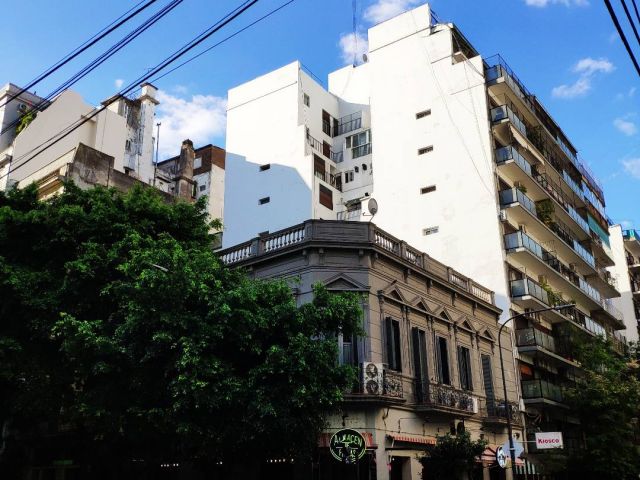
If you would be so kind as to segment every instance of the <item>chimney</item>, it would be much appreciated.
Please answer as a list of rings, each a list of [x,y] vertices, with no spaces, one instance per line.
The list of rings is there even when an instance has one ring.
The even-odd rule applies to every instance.
[[[194,197],[194,189],[195,183],[193,179],[195,153],[192,141],[187,139],[183,141],[179,158],[175,177],[176,185],[176,193],[179,197],[190,200]]]

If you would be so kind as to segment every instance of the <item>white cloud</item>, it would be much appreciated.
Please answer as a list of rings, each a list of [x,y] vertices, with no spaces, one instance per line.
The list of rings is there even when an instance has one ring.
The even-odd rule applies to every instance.
[[[361,63],[363,55],[368,52],[368,40],[363,35],[358,32],[354,37],[353,33],[344,34],[340,37],[339,44],[343,61],[346,64]]]
[[[166,158],[178,154],[183,140],[190,139],[196,148],[211,141],[224,133],[226,122],[226,99],[210,95],[192,95],[189,100],[173,96],[165,91],[159,90],[157,97],[160,102],[157,108],[157,116],[156,120],[162,124],[160,128],[160,156]]]
[[[640,158],[633,158],[631,159],[622,161],[623,166],[626,172],[635,178],[640,180]]]
[[[578,61],[572,68],[573,72],[579,74],[579,78],[572,84],[562,84],[552,89],[552,96],[556,98],[569,99],[585,96],[592,89],[592,79],[596,74],[603,73],[611,73],[615,68],[613,64],[605,58],[595,59],[587,57]]]
[[[526,5],[536,7],[542,8],[547,6],[551,4],[559,4],[563,5],[567,7],[574,6],[589,6],[589,0],[525,0]]]
[[[574,83],[570,85],[563,84],[552,89],[552,96],[556,98],[566,99],[570,99],[586,95],[591,88],[591,82],[589,78],[580,78]]]
[[[377,0],[365,10],[364,15],[365,20],[375,24],[384,21],[408,10],[422,1],[420,0]]]
[[[574,66],[573,71],[588,76],[590,76],[597,72],[608,73],[612,72],[615,68],[613,64],[605,58],[595,59],[588,57],[578,61],[578,63]]]
[[[633,228],[633,222],[632,222],[628,220],[623,220],[619,222],[619,223],[623,229],[629,229]]]
[[[173,87],[173,90],[178,93],[183,95],[188,93],[188,87],[187,87],[183,85],[177,85]]]
[[[614,125],[619,131],[628,136],[632,136],[637,133],[638,129],[635,123],[631,121],[627,120],[623,118],[616,118],[613,123]]]
[[[115,88],[119,90],[121,89],[124,83],[124,80],[122,79],[116,79],[114,82]]]

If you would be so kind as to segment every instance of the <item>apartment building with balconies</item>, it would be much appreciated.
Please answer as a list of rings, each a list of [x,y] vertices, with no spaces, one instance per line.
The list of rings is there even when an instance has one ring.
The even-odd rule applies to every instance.
[[[255,105],[247,113],[253,126],[273,143],[273,151],[256,142],[251,146],[230,145],[228,150],[253,148],[285,167],[281,176],[270,179],[285,196],[274,214],[277,222],[265,217],[252,224],[258,213],[242,217],[243,208],[234,212],[244,238],[299,221],[298,206],[310,211],[318,193],[310,193],[314,164],[311,156],[292,156],[287,135],[293,135],[298,145],[308,145],[308,133],[321,139],[341,192],[335,192],[333,210],[313,211],[312,218],[370,221],[364,200],[373,196],[379,204],[374,223],[493,290],[503,321],[520,314],[513,328],[521,381],[520,391],[527,414],[527,433],[530,438],[538,431],[563,431],[566,445],[574,448],[581,444],[579,426],[563,402],[563,388],[579,379],[580,369],[572,354],[578,332],[607,337],[618,352],[625,352],[623,315],[612,300],[621,295],[615,278],[608,270],[614,263],[603,189],[556,121],[500,56],[482,57],[454,24],[438,22],[425,4],[369,29],[369,52],[365,64],[345,67],[329,75],[328,92],[296,67],[277,94],[287,85],[297,85],[288,100],[265,109]],[[287,108],[298,113],[296,131],[269,122]],[[230,114],[227,132],[236,140],[247,137],[249,129]],[[256,197],[252,190],[242,186],[243,178],[232,179],[233,159],[228,157],[228,179],[241,189],[232,195]],[[305,168],[307,192],[287,185],[292,172]],[[265,92],[248,83],[238,88],[253,92],[245,95],[263,103]],[[351,125],[360,114],[359,129],[342,136],[339,125]],[[527,313],[563,304],[574,304],[572,308]],[[302,108],[310,98],[312,109]],[[236,202],[227,196],[226,205]]]
[[[328,418],[327,427],[319,440],[318,456],[308,475],[318,479],[342,478],[420,480],[422,468],[417,459],[426,445],[435,443],[437,435],[469,431],[473,439],[484,438],[490,445],[478,467],[484,467],[484,479],[495,478],[495,450],[507,440],[506,415],[511,414],[516,438],[523,442],[523,418],[517,399],[519,381],[508,331],[502,330],[507,398],[503,394],[498,344],[500,310],[496,307],[494,292],[369,222],[309,220],[300,224],[245,241],[220,252],[221,261],[234,268],[244,268],[255,278],[275,278],[289,280],[299,305],[312,300],[312,285],[322,283],[331,292],[355,292],[361,297],[363,337],[338,338],[339,361],[356,367],[360,375],[352,389],[346,392],[340,409]],[[333,460],[327,447],[330,436],[344,427],[359,431],[366,440],[366,453],[356,466],[345,466]],[[518,468],[525,469],[524,461],[519,460]],[[278,478],[289,478],[284,470]]]
[[[621,225],[617,224],[609,227],[612,248],[616,264],[608,269],[612,277],[616,278],[621,296],[613,300],[614,304],[623,314],[624,322],[626,327],[625,334],[629,341],[638,342],[640,322],[640,233],[635,229],[624,229]]]

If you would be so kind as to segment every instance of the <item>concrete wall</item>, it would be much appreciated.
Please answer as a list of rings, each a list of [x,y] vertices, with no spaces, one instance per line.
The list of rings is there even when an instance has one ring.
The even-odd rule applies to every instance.
[[[618,290],[621,296],[617,298],[612,298],[613,305],[622,312],[626,329],[621,333],[624,333],[628,341],[637,342],[639,338],[638,331],[638,322],[636,318],[633,303],[633,297],[629,275],[628,265],[626,259],[624,241],[622,233],[622,227],[619,225],[611,225],[609,229],[611,248],[615,262],[615,266],[608,268],[614,278],[617,280]]]

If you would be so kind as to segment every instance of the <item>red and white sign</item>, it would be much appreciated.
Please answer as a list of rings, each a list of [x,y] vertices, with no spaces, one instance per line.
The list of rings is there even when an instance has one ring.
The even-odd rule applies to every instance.
[[[535,434],[536,447],[539,449],[544,449],[563,448],[563,438],[561,432],[539,432]]]

